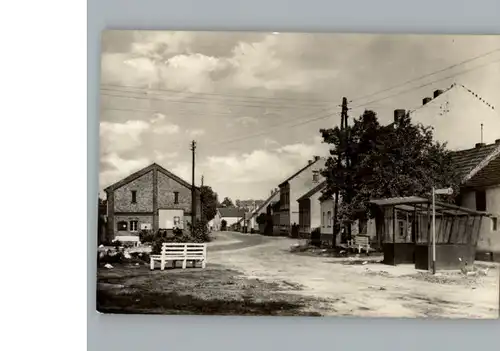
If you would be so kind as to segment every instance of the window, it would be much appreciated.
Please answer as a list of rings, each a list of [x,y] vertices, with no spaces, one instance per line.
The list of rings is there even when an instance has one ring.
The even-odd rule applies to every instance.
[[[127,231],[128,227],[127,222],[125,221],[119,221],[117,224],[117,231]]]
[[[493,231],[497,231],[498,229],[498,218],[496,217],[492,217],[492,229]]]
[[[178,204],[179,202],[179,197],[178,199],[179,193],[180,192],[174,192],[174,204]]]
[[[402,220],[398,221],[399,229],[399,233],[400,237],[405,237],[405,225],[404,221],[400,221]]]
[[[486,211],[486,192],[483,190],[479,190],[475,192],[476,204],[476,210],[479,211]]]
[[[318,171],[313,171],[313,182],[318,182],[319,180],[319,175]]]
[[[322,214],[322,226],[325,227],[326,221],[326,214],[324,211]]]
[[[137,192],[136,190],[132,190],[131,193],[131,203],[136,203],[137,201]]]
[[[327,214],[327,226],[330,227],[331,227],[331,211],[328,211]]]
[[[130,223],[130,231],[132,232],[136,232],[138,229],[138,221],[136,220],[131,220]]]

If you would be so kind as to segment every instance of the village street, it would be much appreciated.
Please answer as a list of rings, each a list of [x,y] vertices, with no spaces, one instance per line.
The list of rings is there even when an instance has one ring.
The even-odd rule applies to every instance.
[[[295,239],[228,232],[214,232],[215,240],[208,245],[208,267],[215,265],[241,272],[246,278],[263,280],[269,282],[284,282],[301,288],[286,292],[316,298],[323,302],[307,307],[323,315],[342,315],[376,317],[419,317],[462,318],[498,318],[498,280],[499,270],[496,264],[486,264],[490,267],[487,277],[468,277],[459,272],[440,273],[434,277],[429,272],[416,271],[413,265],[390,266],[381,264],[373,260],[365,264],[346,264],[347,259],[328,257],[309,256],[290,252],[290,247],[299,242]]]

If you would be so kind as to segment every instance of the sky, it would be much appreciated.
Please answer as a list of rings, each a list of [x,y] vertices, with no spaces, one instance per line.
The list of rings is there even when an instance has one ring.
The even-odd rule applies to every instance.
[[[315,156],[327,156],[329,146],[323,143],[319,130],[340,124],[340,105],[344,96],[349,100],[349,117],[359,117],[365,109],[374,110],[383,124],[392,121],[394,109],[415,109],[422,105],[422,99],[437,89],[446,89],[453,83],[462,84],[500,111],[500,36],[473,36],[263,33],[249,32],[189,32],[120,30],[104,32],[102,38],[100,103],[100,185],[101,189],[150,164],[156,162],[191,183],[191,140],[197,140],[195,185],[200,185],[201,178],[218,193],[220,199],[265,199],[278,184],[302,167]],[[471,145],[478,137],[469,133],[471,122],[462,120],[448,131],[440,129],[440,136],[446,140],[461,138]],[[500,129],[500,124],[485,126],[490,130]],[[457,137],[457,131],[463,131],[463,136]]]

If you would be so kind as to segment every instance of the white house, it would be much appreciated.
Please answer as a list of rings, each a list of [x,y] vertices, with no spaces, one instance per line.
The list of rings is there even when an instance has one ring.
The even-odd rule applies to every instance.
[[[314,160],[310,160],[307,165],[288,178],[279,185],[280,193],[280,218],[279,223],[276,224],[280,232],[287,235],[292,234],[291,229],[293,224],[299,225],[299,204],[297,200],[303,195],[323,181],[324,177],[320,173],[325,166],[325,159],[318,156],[315,156]]]
[[[312,231],[313,230],[321,227],[321,207],[320,198],[322,194],[322,190],[326,187],[326,181],[322,181],[302,196],[297,200],[299,205],[299,236],[302,238],[309,238]]]
[[[320,225],[321,239],[323,241],[327,241],[331,242],[333,237],[333,220],[335,201],[335,196],[330,197],[332,198],[322,199],[320,203],[321,219],[321,227]],[[375,219],[369,219],[366,221],[360,221],[358,220],[351,224],[351,235],[354,236],[360,234],[369,236],[371,241],[375,240],[376,236],[376,228]],[[341,243],[341,235],[337,235],[336,242],[337,245]]]
[[[226,227],[228,228],[235,224],[236,224],[243,218],[244,218],[245,211],[244,210],[232,207],[222,207],[217,209],[220,214],[220,220],[222,225],[222,221],[226,221]]]
[[[222,228],[220,228],[221,222],[221,215],[219,209],[217,209],[216,212],[215,216],[213,219],[209,221],[208,225],[210,230],[213,231],[218,231]]]
[[[473,148],[455,152],[453,156],[456,165],[463,178],[459,201],[458,205],[480,211],[488,212],[491,216],[482,220],[478,242],[476,250],[480,251],[500,253],[500,229],[499,225],[500,211],[500,139],[497,139],[495,143],[487,145],[483,144],[478,144]]]
[[[435,91],[422,101],[422,105],[412,111],[409,111],[413,122],[421,123],[425,125],[432,125],[434,128],[434,138],[441,142],[447,142],[447,147],[452,150],[461,150],[469,148],[472,145],[481,140],[481,124],[483,125],[482,138],[482,142],[489,144],[494,142],[498,137],[500,129],[500,114],[498,111],[499,106],[494,107],[482,96],[463,85],[457,84],[453,84],[448,89]]]

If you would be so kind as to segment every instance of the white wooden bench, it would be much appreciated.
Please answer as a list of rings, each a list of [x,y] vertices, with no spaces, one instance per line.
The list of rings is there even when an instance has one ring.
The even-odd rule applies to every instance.
[[[140,242],[139,236],[135,236],[131,235],[132,236],[116,236],[114,240],[112,241],[118,241],[123,243],[130,242],[134,244],[134,246],[138,246]]]
[[[363,250],[367,253],[368,253],[373,250],[370,246],[370,243],[369,236],[365,235],[356,235],[353,240],[352,240],[348,243],[348,247],[357,250],[359,254]]]
[[[161,253],[160,255],[150,255],[150,269],[154,271],[155,265],[155,261],[160,261],[160,269],[164,270],[167,262],[172,260],[174,268],[177,261],[182,261],[182,269],[186,269],[187,261],[191,261],[195,267],[196,261],[201,261],[201,267],[205,268],[207,260],[207,249],[206,244],[202,243],[163,243]]]

